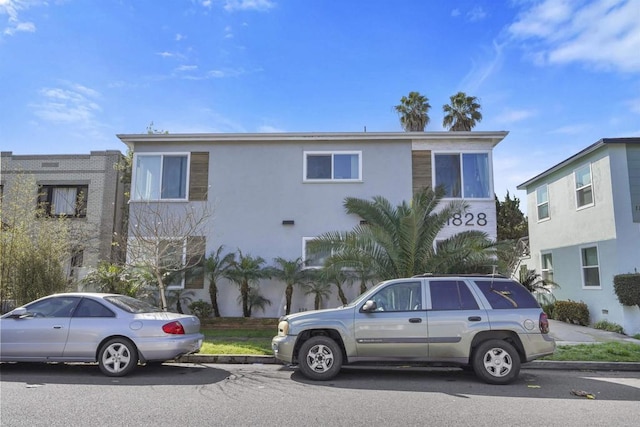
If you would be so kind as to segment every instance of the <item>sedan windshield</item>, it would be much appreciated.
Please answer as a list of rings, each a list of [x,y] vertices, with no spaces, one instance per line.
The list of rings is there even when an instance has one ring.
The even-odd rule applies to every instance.
[[[105,297],[105,300],[116,306],[121,309],[126,311],[130,313],[141,313],[162,312],[162,310],[147,303],[143,301],[127,296],[121,295],[116,296],[109,296]]]

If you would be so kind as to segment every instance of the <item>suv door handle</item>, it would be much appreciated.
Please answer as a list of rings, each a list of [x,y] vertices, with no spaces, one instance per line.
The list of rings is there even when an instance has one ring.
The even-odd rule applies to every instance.
[[[481,317],[479,316],[471,316],[467,318],[469,319],[467,320],[472,321],[481,321]]]
[[[420,318],[410,318],[409,321],[411,323],[421,323],[422,321],[422,319]]]

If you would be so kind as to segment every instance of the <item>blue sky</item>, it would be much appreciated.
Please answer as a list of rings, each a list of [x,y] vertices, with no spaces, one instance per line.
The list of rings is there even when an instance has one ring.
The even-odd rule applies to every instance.
[[[127,149],[115,135],[122,133],[144,133],[152,121],[156,129],[171,132],[343,132],[402,131],[394,106],[412,90],[427,96],[431,105],[429,131],[442,131],[442,106],[459,90],[479,98],[484,119],[474,130],[511,132],[494,151],[495,192],[502,201],[507,190],[524,200],[524,193],[516,190],[516,186],[601,138],[640,136],[640,0],[546,1],[508,0],[463,1],[403,0],[0,0],[0,150],[21,154],[85,154],[92,150]]]

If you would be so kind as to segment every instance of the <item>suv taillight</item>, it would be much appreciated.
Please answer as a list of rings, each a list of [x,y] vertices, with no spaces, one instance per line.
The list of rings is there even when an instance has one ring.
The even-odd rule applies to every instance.
[[[181,335],[185,334],[185,333],[184,329],[181,323],[177,321],[173,321],[175,322],[168,323],[162,326],[162,329],[165,333],[170,334],[177,334]]]
[[[539,328],[541,332],[541,333],[546,334],[549,332],[549,324],[548,317],[546,313],[542,312],[539,317]]]

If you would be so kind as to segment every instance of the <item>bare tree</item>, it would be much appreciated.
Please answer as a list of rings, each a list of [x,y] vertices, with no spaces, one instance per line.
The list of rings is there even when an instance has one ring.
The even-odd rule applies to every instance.
[[[192,280],[204,279],[205,241],[206,227],[211,214],[207,203],[199,204],[176,204],[152,202],[136,202],[130,204],[130,219],[128,233],[127,265],[134,269],[141,269],[154,277],[160,296],[161,309],[167,310],[166,289],[173,284],[188,283]]]

